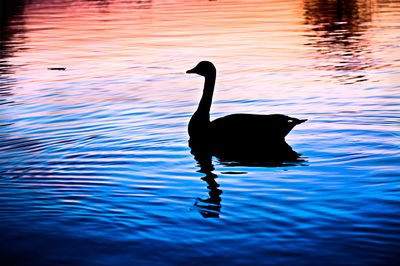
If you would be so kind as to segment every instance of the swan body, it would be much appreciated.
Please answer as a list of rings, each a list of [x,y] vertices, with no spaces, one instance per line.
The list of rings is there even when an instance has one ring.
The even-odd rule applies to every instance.
[[[272,151],[275,157],[278,154],[290,154],[297,158],[298,156],[284,140],[285,136],[297,125],[306,121],[306,119],[299,119],[279,114],[264,115],[256,114],[232,114],[210,121],[210,115],[209,115],[215,83],[216,75],[216,70],[213,64],[207,61],[202,61],[186,73],[195,73],[205,77],[204,90],[198,108],[190,120],[188,127],[188,132],[190,137],[189,144],[193,151],[200,150],[208,150],[215,154],[220,154],[234,153],[244,155],[244,153],[259,154],[265,154]]]

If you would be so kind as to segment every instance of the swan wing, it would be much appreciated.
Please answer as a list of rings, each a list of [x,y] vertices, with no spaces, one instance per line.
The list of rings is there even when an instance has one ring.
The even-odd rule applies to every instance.
[[[273,140],[282,139],[297,125],[306,121],[280,114],[263,115],[253,114],[234,114],[219,118],[211,122],[211,131],[213,135],[215,134],[218,139],[225,138],[232,138],[249,139],[249,141],[254,138],[267,140],[269,139]]]

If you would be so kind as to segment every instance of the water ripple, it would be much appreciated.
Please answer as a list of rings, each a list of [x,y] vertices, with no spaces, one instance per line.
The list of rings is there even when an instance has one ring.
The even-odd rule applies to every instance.
[[[133,265],[195,264],[235,265],[347,263],[351,265],[392,264],[397,260],[400,245],[399,178],[399,85],[398,53],[400,5],[395,1],[287,1],[112,1],[29,1],[2,1],[0,69],[0,207],[1,255],[9,265]],[[203,84],[201,78],[184,75],[185,71],[201,60],[211,60],[217,65],[218,75],[211,115],[212,119],[232,113],[282,113],[309,120],[286,137],[293,149],[302,154],[302,162],[281,164],[244,164],[212,158],[212,171],[205,171],[190,153],[188,145],[187,124],[197,106]]]

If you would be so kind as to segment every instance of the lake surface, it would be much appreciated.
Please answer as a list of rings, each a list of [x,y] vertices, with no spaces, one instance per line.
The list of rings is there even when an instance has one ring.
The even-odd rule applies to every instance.
[[[270,264],[289,265],[344,264],[351,265],[394,264],[400,257],[400,1],[296,1],[207,1],[203,0],[151,1],[18,0],[2,2],[0,72],[0,257],[4,265],[260,265]],[[294,129],[285,140],[301,155],[303,162],[283,164],[275,167],[245,165],[212,159],[214,171],[205,173],[190,152],[188,145],[187,124],[199,101],[203,84],[202,77],[184,74],[202,60],[211,60],[218,70],[211,117],[215,118],[232,113],[280,113],[309,120]]]

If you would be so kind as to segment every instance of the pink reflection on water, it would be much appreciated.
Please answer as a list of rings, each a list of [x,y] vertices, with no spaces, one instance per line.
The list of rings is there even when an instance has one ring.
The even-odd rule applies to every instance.
[[[383,78],[374,71],[385,70],[394,60],[379,52],[389,36],[386,32],[374,30],[383,22],[374,12],[380,7],[375,2],[361,1],[347,1],[342,8],[332,3],[325,4],[319,1],[256,1],[251,3],[242,1],[146,1],[142,2],[112,1],[100,6],[99,2],[81,1],[33,1],[25,10],[25,49],[20,49],[10,60],[13,65],[20,66],[15,74],[19,88],[14,93],[26,106],[39,102],[53,106],[39,111],[37,115],[63,115],[70,111],[93,113],[109,112],[127,114],[130,108],[145,112],[150,105],[157,113],[168,113],[171,108],[180,108],[182,113],[190,113],[194,111],[201,93],[202,79],[184,75],[185,71],[199,61],[206,59],[214,62],[218,70],[217,85],[212,114],[218,116],[227,112],[284,113],[290,115],[313,113],[332,113],[368,109],[368,105],[378,102],[375,97],[379,92],[352,85],[358,82],[376,82]],[[392,84],[399,79],[389,74],[384,81]],[[383,110],[390,100],[383,98],[378,100]],[[396,19],[392,12],[384,23],[394,23]],[[48,67],[65,67],[66,71],[50,71]],[[33,114],[28,111],[14,115],[24,118]],[[184,123],[184,118],[171,118],[169,122]],[[132,116],[120,124],[135,121]]]

